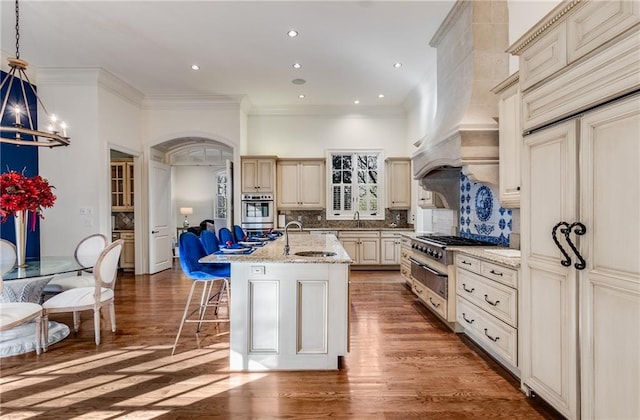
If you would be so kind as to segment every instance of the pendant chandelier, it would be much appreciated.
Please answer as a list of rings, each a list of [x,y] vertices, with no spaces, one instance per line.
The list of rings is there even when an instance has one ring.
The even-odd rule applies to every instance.
[[[8,58],[10,70],[0,84],[0,89],[6,89],[2,99],[0,114],[1,119],[0,134],[0,142],[18,145],[48,147],[66,146],[70,144],[70,140],[67,134],[67,125],[63,122],[59,122],[55,115],[49,114],[36,90],[29,80],[26,71],[28,63],[20,58],[19,47],[19,9],[18,0],[15,0],[16,26],[16,58]],[[50,124],[46,131],[41,131],[33,124],[32,111],[36,111],[38,102]],[[20,94],[10,99],[14,83],[19,86]],[[28,92],[34,95],[36,100],[29,103],[27,96]]]

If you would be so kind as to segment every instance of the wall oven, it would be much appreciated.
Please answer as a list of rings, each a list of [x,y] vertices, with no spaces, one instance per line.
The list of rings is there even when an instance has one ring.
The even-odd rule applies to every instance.
[[[274,198],[273,194],[241,194],[241,227],[247,231],[261,231],[270,229],[274,227],[274,222],[275,218],[274,211]]]

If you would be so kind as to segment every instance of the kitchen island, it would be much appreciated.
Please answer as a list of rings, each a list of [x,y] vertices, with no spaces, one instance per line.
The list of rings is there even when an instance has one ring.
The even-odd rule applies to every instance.
[[[281,237],[247,255],[225,254],[221,255],[213,254],[203,258],[202,262],[231,262],[230,335],[230,370],[246,371],[287,370],[323,370],[338,369],[340,356],[345,356],[348,350],[349,328],[349,265],[352,260],[334,235],[309,235],[289,233],[290,255],[283,255],[285,238]],[[313,255],[309,256],[295,255],[302,252]]]

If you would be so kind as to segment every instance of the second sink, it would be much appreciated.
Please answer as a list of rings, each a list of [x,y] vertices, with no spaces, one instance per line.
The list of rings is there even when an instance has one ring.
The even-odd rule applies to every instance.
[[[295,252],[294,255],[308,257],[328,257],[338,255],[334,252],[330,251],[302,251],[298,252]]]

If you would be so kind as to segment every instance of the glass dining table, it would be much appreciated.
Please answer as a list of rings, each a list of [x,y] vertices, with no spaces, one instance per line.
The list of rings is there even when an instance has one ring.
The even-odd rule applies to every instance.
[[[37,259],[26,259],[26,267],[6,267],[2,268],[3,289],[0,300],[4,302],[26,302],[41,303],[45,286],[57,275],[75,275],[75,273],[93,267],[81,265],[73,256],[45,256]],[[0,332],[0,357],[3,357],[20,354],[35,350],[35,337],[32,325],[24,324],[14,328]],[[46,339],[49,345],[56,343],[67,337],[71,331],[67,325],[53,321],[49,321],[49,335]]]

